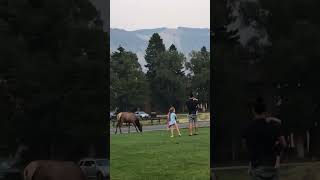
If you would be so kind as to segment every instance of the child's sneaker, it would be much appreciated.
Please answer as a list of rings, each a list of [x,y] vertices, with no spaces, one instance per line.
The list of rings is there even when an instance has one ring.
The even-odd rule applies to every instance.
[[[179,137],[181,137],[181,134],[179,134]]]
[[[175,136],[171,135],[170,137],[173,138]]]

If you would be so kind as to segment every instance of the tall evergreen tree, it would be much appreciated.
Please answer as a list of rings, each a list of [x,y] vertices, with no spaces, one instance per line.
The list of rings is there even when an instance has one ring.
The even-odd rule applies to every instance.
[[[112,109],[117,108],[121,111],[133,111],[140,107],[144,107],[145,98],[148,92],[147,87],[145,76],[139,63],[136,54],[129,51],[127,51],[123,48],[119,47],[117,52],[112,53],[110,60],[110,70],[111,68],[110,77],[110,97],[111,103],[110,105]]]
[[[90,136],[91,135],[102,135],[106,127],[102,121],[105,117],[106,100],[100,97],[106,90],[105,77],[106,54],[107,50],[105,34],[102,30],[102,26],[97,12],[88,0],[70,1],[56,0],[58,1],[18,1],[10,2],[9,10],[0,19],[0,24],[7,25],[7,31],[1,31],[0,36],[7,38],[0,42],[0,46],[6,48],[0,48],[1,59],[6,59],[0,62],[0,79],[6,81],[6,87],[1,87],[11,98],[3,101],[13,105],[9,112],[14,112],[7,120],[10,124],[10,135],[2,136],[10,138],[21,137],[31,139],[39,144],[49,144],[53,147],[61,140],[60,136],[66,134]],[[85,123],[86,131],[80,131]],[[49,156],[54,157],[54,152],[50,152]],[[40,155],[50,150],[46,151],[38,153]],[[46,153],[44,157],[50,158]],[[0,123],[6,122],[2,119]]]
[[[210,105],[210,52],[207,51],[206,47],[202,47],[200,51],[194,51],[190,54],[191,58],[190,62],[186,64],[186,66],[190,71],[192,74],[191,78],[191,82],[192,86],[191,85],[192,90],[198,94],[199,101],[204,105],[206,104]]]
[[[150,103],[152,110],[155,110],[156,99],[155,98],[155,93],[157,90],[155,78],[156,77],[157,69],[159,68],[159,64],[161,60],[159,56],[166,51],[163,41],[158,33],[154,33],[150,39],[149,42],[146,52],[145,59],[147,63],[145,66],[148,69],[146,75],[148,81],[150,92]]]
[[[161,53],[165,52],[165,46],[163,43],[163,41],[158,33],[154,33],[150,39],[149,42],[146,52],[145,59],[147,63],[147,64],[144,66],[148,68],[147,75],[148,79],[151,80],[154,78],[156,69],[159,63],[160,62],[156,61],[160,59],[158,58],[161,54]]]
[[[185,75],[183,71],[183,65],[185,62],[185,56],[181,53],[179,53],[174,45],[171,45],[168,51],[161,54],[158,58],[159,65],[157,66],[156,71],[155,77],[153,83],[154,83],[153,88],[154,86],[153,94],[152,98],[154,102],[158,102],[155,105],[156,109],[164,112],[167,111],[169,106],[174,105],[180,112],[186,95],[185,88],[186,84],[186,80]]]

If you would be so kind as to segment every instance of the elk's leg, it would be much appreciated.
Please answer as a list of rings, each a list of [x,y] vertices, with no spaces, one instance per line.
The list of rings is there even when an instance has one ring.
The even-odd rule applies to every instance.
[[[119,121],[118,123],[117,121],[115,134],[117,134],[117,130],[119,125]]]
[[[122,123],[120,123],[119,126],[120,134],[122,134],[122,130],[121,129]]]
[[[130,124],[132,123],[128,123],[128,133],[130,133]]]
[[[137,132],[139,132],[135,123],[134,121],[133,124]]]

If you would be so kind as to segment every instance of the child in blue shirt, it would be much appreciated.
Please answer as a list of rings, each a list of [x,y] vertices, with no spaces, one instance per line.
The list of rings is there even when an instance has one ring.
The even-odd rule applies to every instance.
[[[178,125],[176,121],[177,117],[175,113],[175,108],[173,107],[172,106],[169,110],[168,119],[169,117],[168,127],[170,128],[171,132],[171,137],[174,137],[173,132],[174,128],[174,126],[177,131],[180,137],[181,135],[181,133],[180,133]]]

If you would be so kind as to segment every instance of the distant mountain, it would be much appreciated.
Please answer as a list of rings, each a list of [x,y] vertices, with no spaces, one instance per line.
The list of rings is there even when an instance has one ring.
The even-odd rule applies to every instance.
[[[191,28],[179,27],[175,29],[167,28],[144,29],[133,31],[128,31],[121,29],[117,29],[111,28],[110,33],[110,47],[111,51],[115,51],[120,45],[126,49],[131,51],[137,54],[139,61],[145,71],[144,65],[146,64],[144,59],[145,51],[147,47],[150,37],[155,33],[159,33],[164,42],[167,49],[173,43],[177,48],[178,50],[188,56],[192,50],[200,50],[201,47],[205,46],[209,51],[210,47],[210,30],[207,28]]]

